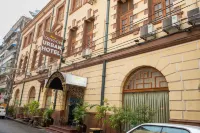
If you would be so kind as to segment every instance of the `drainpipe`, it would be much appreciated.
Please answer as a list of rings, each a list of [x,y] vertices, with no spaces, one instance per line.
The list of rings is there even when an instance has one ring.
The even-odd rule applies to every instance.
[[[24,90],[26,77],[27,76],[27,72],[30,59],[32,48],[32,46],[33,42],[32,42],[30,47],[28,60],[26,65],[25,74],[24,82],[23,83],[21,96],[19,106],[21,106],[22,98]],[[35,25],[34,34],[36,30],[36,23]]]
[[[106,30],[105,34],[104,47],[104,54],[108,53],[107,52],[108,37],[109,22],[110,7],[110,0],[107,0],[107,6],[106,21]],[[103,105],[104,105],[105,88],[106,73],[106,66],[107,62],[105,59],[103,62],[102,78],[101,95],[101,100],[100,104]]]
[[[55,4],[52,11],[52,16],[50,26],[50,33],[52,31],[53,21],[55,9]],[[38,98],[38,102],[39,102],[42,88],[45,86],[43,85],[41,86],[40,87]],[[45,55],[44,65],[45,67],[46,61],[46,57]]]
[[[66,14],[66,18],[64,28],[64,33],[62,43],[62,49],[61,53],[59,66],[58,71],[61,67],[61,66],[63,58],[62,54],[63,54],[64,49],[64,45],[66,37],[66,33],[67,27],[68,17],[70,4],[70,0],[68,0],[68,4]],[[53,108],[55,111],[56,106],[56,102],[58,90],[56,90],[54,98],[54,103]]]

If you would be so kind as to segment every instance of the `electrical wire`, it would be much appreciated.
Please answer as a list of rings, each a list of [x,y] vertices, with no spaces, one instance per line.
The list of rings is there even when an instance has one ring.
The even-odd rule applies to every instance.
[[[109,47],[108,50],[112,49],[110,48],[115,48],[116,46],[116,48],[125,43],[132,41],[133,40],[140,39],[141,41],[141,38],[140,37],[136,37],[134,38],[129,40],[122,43],[118,45],[112,46],[114,47]],[[84,59],[82,57],[78,58],[66,61],[70,63],[76,61],[80,59]],[[197,2],[193,3],[182,8],[181,8],[177,11],[175,12],[178,12],[185,8],[186,8],[194,4],[197,4],[195,3]],[[93,54],[93,56],[101,53],[102,52],[103,53],[103,49],[99,49],[102,50],[102,51],[101,51],[96,54],[94,53],[100,50],[96,50]],[[170,26],[169,24],[168,26],[162,28],[166,28]],[[187,18],[183,18],[183,19],[187,19],[188,17]],[[161,17],[164,18],[166,17]],[[155,31],[157,31],[156,29]],[[161,32],[163,32],[162,30]],[[129,44],[131,43],[127,43]],[[174,12],[173,11],[173,13],[174,13]],[[159,19],[160,19],[160,18],[159,17]],[[159,30],[160,30],[160,29],[159,28]],[[159,33],[160,33],[160,32],[159,31]],[[119,49],[118,48],[118,50],[119,50]]]
[[[118,48],[134,42],[134,40],[138,39],[143,40],[139,37],[138,37],[131,39],[120,44],[121,45],[116,45],[108,48],[108,50],[115,50],[113,49],[121,50],[116,48]],[[66,61],[70,63],[69,65],[71,65],[71,63],[75,63],[76,60],[77,62],[81,60],[82,61],[86,60],[84,59],[81,57],[82,58],[77,58]],[[177,11],[175,12],[178,12],[185,8],[190,6],[194,4],[197,4],[195,3],[197,2],[193,3],[182,8],[181,8]],[[103,55],[103,51],[99,51],[101,52],[93,53],[93,58],[95,55],[100,56],[98,55],[102,53]],[[159,31],[161,32],[157,32],[156,34],[162,32],[164,31]],[[103,49],[99,49],[94,52],[101,50]],[[164,17],[160,17],[162,18],[166,18],[165,15]],[[51,63],[50,65],[54,64],[55,63]],[[164,10],[168,9],[166,8],[164,9],[162,10]],[[101,43],[99,44],[101,44],[105,42],[105,41]],[[185,18],[183,19],[187,19],[189,18]],[[140,20],[136,22],[142,21]],[[168,27],[167,25],[166,28]],[[173,10],[172,12],[174,12]],[[185,23],[187,23],[186,21]],[[156,29],[155,31],[157,31]],[[111,32],[110,34],[112,34]],[[130,42],[131,41],[133,42]]]
[[[156,13],[157,15],[157,12],[165,11],[165,10],[174,6],[184,1],[185,0],[181,0],[183,1],[180,1],[173,5],[174,4],[170,4],[167,8],[160,9],[153,14],[149,16],[139,20],[134,23],[134,25],[136,25],[140,23],[144,20],[148,19],[149,17],[153,17]],[[89,42],[89,44],[91,44],[101,39],[105,38],[105,36],[103,36],[93,41]],[[109,33],[108,36],[116,33],[121,31],[122,29],[122,28],[118,30],[117,30],[114,32]],[[123,28],[126,28],[132,25],[130,24],[128,25],[127,25]],[[81,39],[79,40],[75,41],[77,42],[83,40]],[[99,44],[106,42],[104,41]],[[133,16],[135,15],[130,15]],[[152,22],[154,21],[149,21]],[[107,39],[110,40],[112,39]]]

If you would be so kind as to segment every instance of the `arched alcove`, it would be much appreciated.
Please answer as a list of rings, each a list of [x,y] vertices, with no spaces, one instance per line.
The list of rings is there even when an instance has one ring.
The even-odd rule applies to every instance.
[[[153,119],[153,122],[164,123],[169,121],[169,97],[168,84],[165,77],[161,72],[154,68],[150,67],[141,67],[131,72],[127,77],[124,83],[123,88],[123,106],[126,107],[130,108],[134,111],[138,106],[145,105],[149,107],[156,112],[156,113]],[[127,127],[125,128],[129,129],[131,125],[126,125]]]
[[[34,86],[30,88],[29,95],[28,103],[29,103],[35,100],[35,94],[36,96],[35,87]]]

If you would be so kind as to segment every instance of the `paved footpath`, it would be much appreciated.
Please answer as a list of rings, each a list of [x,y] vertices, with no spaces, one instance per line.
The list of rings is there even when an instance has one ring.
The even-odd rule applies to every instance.
[[[47,133],[43,130],[45,129],[39,129],[28,126],[14,121],[5,119],[0,119],[0,133]]]

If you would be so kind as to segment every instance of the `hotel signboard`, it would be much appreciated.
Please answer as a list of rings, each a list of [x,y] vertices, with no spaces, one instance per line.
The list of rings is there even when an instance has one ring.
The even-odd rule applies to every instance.
[[[48,32],[44,32],[42,43],[41,48],[41,53],[45,55],[50,57],[57,58],[59,59],[62,53],[62,39],[63,41],[62,37],[58,36],[53,33]]]

